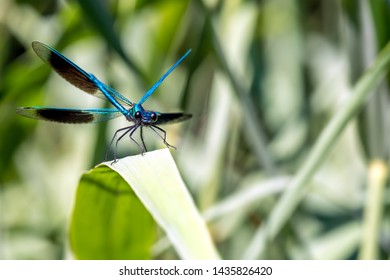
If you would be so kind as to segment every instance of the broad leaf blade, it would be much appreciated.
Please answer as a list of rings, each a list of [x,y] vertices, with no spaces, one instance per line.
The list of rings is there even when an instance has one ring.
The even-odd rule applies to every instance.
[[[184,259],[218,259],[219,257],[210,236],[205,223],[197,209],[188,191],[183,182],[168,148],[147,153],[142,156],[140,155],[128,157],[120,160],[113,165],[106,163],[107,166],[118,172],[134,191],[154,218],[164,230],[179,254]]]
[[[101,165],[82,175],[76,195],[76,200],[71,223],[70,236],[71,246],[75,255],[79,259],[149,259],[152,246],[155,240],[156,226],[153,219],[128,185],[118,174],[106,166]]]

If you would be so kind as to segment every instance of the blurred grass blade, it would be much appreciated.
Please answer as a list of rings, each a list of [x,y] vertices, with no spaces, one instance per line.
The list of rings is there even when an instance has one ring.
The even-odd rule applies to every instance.
[[[323,161],[332,146],[349,121],[354,117],[367,99],[369,95],[374,93],[373,88],[387,72],[389,68],[390,56],[390,43],[388,43],[378,56],[374,63],[359,80],[353,89],[353,93],[350,100],[346,102],[345,106],[336,113],[322,132],[319,137],[305,162],[289,185],[271,214],[265,228],[267,235],[267,239],[273,239],[280,231],[288,219],[289,219],[305,193],[308,181]],[[259,250],[255,255],[262,254]],[[260,248],[265,248],[265,246],[257,246]]]
[[[368,187],[364,213],[363,228],[363,235],[361,239],[361,249],[359,253],[359,259],[378,259],[379,255],[378,248],[380,233],[381,223],[384,207],[384,191],[388,176],[388,169],[386,163],[381,160],[374,160],[370,163],[368,175]]]
[[[106,41],[109,46],[116,51],[127,64],[140,78],[140,82],[145,81],[145,76],[137,65],[127,56],[122,47],[119,37],[113,27],[114,25],[114,21],[111,15],[108,13],[107,8],[101,0],[96,1],[92,0],[78,0],[79,3],[84,12],[83,14],[87,16],[93,25]],[[145,86],[144,83],[140,85]]]
[[[351,221],[346,221],[340,225],[326,232],[322,235],[315,238],[316,239],[308,240],[305,244],[305,248],[311,257],[312,259],[323,260],[334,260],[347,259],[356,253],[356,249],[362,237],[361,234],[361,225],[360,221],[356,219]]]
[[[204,12],[206,17],[206,23],[204,27],[210,29],[214,49],[217,57],[221,65],[221,67],[225,72],[229,78],[236,94],[241,107],[244,119],[243,124],[245,127],[244,131],[247,135],[246,139],[258,162],[266,171],[269,175],[275,173],[275,164],[273,159],[266,147],[266,139],[263,126],[262,126],[257,117],[257,110],[254,105],[253,101],[250,97],[249,90],[245,88],[233,72],[231,67],[228,63],[219,38],[217,25],[215,22],[213,11],[209,11],[206,5],[202,0],[198,0],[197,3]]]
[[[256,181],[241,189],[235,193],[222,200],[213,206],[204,211],[203,216],[207,222],[212,221],[222,217],[236,213],[242,211],[242,212],[247,211],[253,206],[258,205],[259,201],[262,199],[281,192],[283,190],[290,180],[290,177],[275,177],[267,180],[261,179]]]
[[[129,186],[119,175],[106,166],[101,165],[82,175],[76,195],[76,200],[71,222],[70,231],[70,242],[73,251],[77,259],[150,259],[151,255],[151,247],[155,241],[156,233],[156,224],[151,216]]]
[[[377,37],[377,43],[379,47],[383,47],[390,38],[390,12],[389,3],[388,1],[384,1],[370,0],[369,2],[370,8],[371,6],[372,19],[374,23],[375,27],[375,33]]]
[[[113,170],[119,173],[122,177],[131,187],[159,225],[163,228],[182,259],[218,259],[219,257],[210,236],[205,223],[201,217],[193,201],[191,196],[183,182],[178,171],[175,163],[168,149],[164,149],[146,153],[143,156],[139,155],[125,158],[112,165],[109,163],[104,163]]]

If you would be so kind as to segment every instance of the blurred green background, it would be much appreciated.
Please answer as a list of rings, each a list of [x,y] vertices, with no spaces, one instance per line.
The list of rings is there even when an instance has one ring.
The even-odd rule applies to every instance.
[[[79,91],[57,75],[34,54],[31,48],[31,41],[40,41],[57,49],[85,70],[91,72],[135,103],[181,55],[191,48],[192,52],[145,104],[145,108],[165,112],[185,111],[193,114],[193,118],[185,123],[166,126],[168,142],[179,148],[172,152],[182,176],[204,216],[222,258],[227,259],[259,258],[270,259],[355,259],[359,258],[390,259],[390,193],[387,177],[390,147],[389,90],[389,74],[385,77],[357,116],[351,120],[322,162],[312,178],[300,204],[276,238],[267,242],[267,250],[256,249],[256,233],[270,214],[286,184],[304,163],[310,150],[329,120],[352,94],[352,87],[390,38],[390,2],[385,0],[331,0],[327,1],[243,0],[222,1],[214,0],[170,0],[166,1],[98,0],[61,1],[1,0],[0,8],[0,259],[63,259],[72,258],[68,243],[67,230],[77,184],[82,173],[104,160],[114,130],[126,125],[124,118],[97,125],[64,125],[27,119],[15,114],[16,107],[34,105],[77,108],[98,108],[110,105]],[[381,189],[379,198],[372,203],[378,206],[374,237],[365,235],[370,226],[366,222],[371,184]],[[177,259],[175,251],[164,243],[163,233],[159,232],[161,238],[153,248],[153,259]],[[138,154],[138,147],[125,138],[119,145],[119,157]],[[162,140],[151,132],[146,132],[148,149],[163,148]],[[375,248],[364,254],[365,242],[373,243]]]

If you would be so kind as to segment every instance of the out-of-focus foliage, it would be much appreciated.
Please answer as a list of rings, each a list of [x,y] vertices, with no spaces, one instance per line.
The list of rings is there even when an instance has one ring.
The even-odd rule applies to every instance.
[[[165,112],[186,111],[195,116],[183,124],[166,126],[168,142],[179,148],[172,152],[183,178],[207,221],[215,243],[223,259],[259,258],[286,259],[390,259],[390,192],[387,178],[390,146],[389,97],[389,74],[380,82],[357,116],[350,120],[307,184],[306,192],[301,193],[298,206],[276,237],[265,242],[266,250],[257,247],[263,237],[258,234],[272,214],[287,183],[305,164],[312,148],[328,122],[351,98],[353,87],[390,39],[390,2],[383,0],[358,1],[346,0],[315,1],[255,0],[220,1],[208,0],[129,1],[125,0],[90,1],[55,1],[1,0],[0,8],[0,259],[57,259],[74,258],[67,245],[69,220],[77,183],[84,171],[103,161],[114,131],[127,124],[124,118],[98,125],[63,125],[26,119],[15,114],[15,107],[35,105],[82,108],[104,107],[109,105],[78,90],[59,77],[32,52],[31,42],[36,40],[53,46],[85,70],[92,73],[136,103],[150,86],[187,50],[192,48],[192,52],[145,104],[146,108]],[[179,258],[162,232],[158,230],[152,258],[163,259]],[[136,154],[140,151],[128,138],[119,144],[119,156]],[[148,131],[145,136],[149,150],[164,147],[159,137]]]

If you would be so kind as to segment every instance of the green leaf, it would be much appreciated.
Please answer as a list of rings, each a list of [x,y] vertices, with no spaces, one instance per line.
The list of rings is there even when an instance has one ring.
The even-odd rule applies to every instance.
[[[79,259],[149,259],[152,245],[155,240],[156,230],[156,225],[149,213],[135,195],[133,191],[128,185],[120,176],[105,165],[101,165],[82,175],[79,185],[76,196],[74,209],[71,222],[70,235],[71,246],[75,255]]]
[[[165,232],[182,259],[218,259],[219,257],[210,236],[205,223],[200,214],[178,171],[175,163],[168,149],[164,149],[146,153],[143,156],[139,155],[120,159],[116,164],[104,163],[114,171],[118,172],[122,177],[131,187],[148,210]]]

